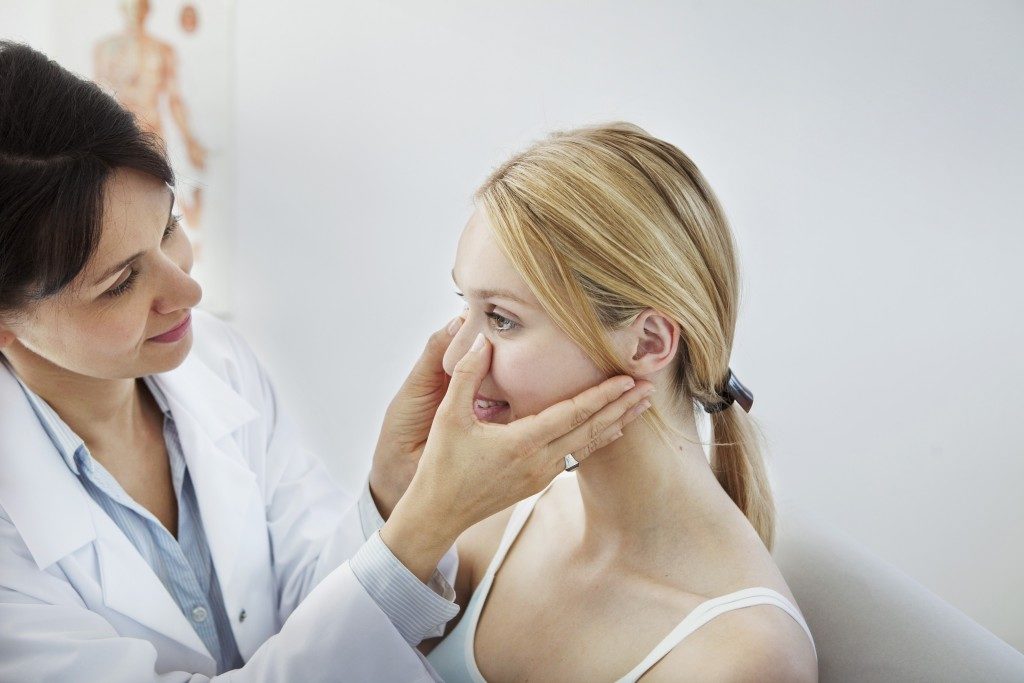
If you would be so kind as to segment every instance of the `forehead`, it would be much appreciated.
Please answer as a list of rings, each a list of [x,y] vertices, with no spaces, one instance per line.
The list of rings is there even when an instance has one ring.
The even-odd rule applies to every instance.
[[[527,303],[537,304],[538,302],[522,278],[502,251],[491,229],[489,221],[483,211],[476,209],[462,232],[459,242],[454,269],[454,274],[460,287],[467,291],[472,290],[501,289],[508,290]]]
[[[169,187],[158,179],[133,169],[116,169],[104,186],[101,235],[97,248],[84,273],[90,277],[101,275],[106,269],[137,252],[151,245],[154,232],[162,228],[166,222],[172,193]]]

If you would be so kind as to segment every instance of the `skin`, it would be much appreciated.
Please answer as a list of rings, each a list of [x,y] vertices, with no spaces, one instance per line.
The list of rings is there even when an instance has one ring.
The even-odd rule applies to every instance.
[[[704,600],[747,587],[767,586],[796,601],[753,528],[717,482],[700,445],[692,411],[673,403],[670,384],[680,340],[679,324],[650,308],[628,327],[610,333],[611,342],[628,374],[655,386],[652,402],[684,437],[666,445],[643,420],[623,428],[623,437],[599,449],[572,476],[557,482],[540,500],[497,575],[475,634],[476,660],[487,680],[602,680],[625,675],[692,609]],[[597,366],[553,323],[499,247],[485,213],[475,211],[459,241],[453,274],[467,304],[464,323],[444,356],[444,368],[451,373],[476,334],[485,333],[493,347],[490,371],[481,381],[479,395],[510,404],[494,421],[503,422],[531,415],[605,378]],[[724,614],[693,633],[647,673],[643,680],[817,680],[816,665],[809,641],[799,625],[778,607],[756,606]],[[493,557],[511,512],[510,508],[472,527],[459,540],[458,603],[465,606]],[[565,642],[584,642],[587,648],[565,647]],[[481,296],[486,290],[505,290],[506,294]]]

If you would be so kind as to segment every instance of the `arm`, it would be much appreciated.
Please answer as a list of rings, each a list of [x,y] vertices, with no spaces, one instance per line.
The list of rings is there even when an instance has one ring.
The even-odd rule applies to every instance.
[[[188,112],[180,88],[177,75],[177,60],[173,47],[161,43],[160,48],[163,59],[165,80],[169,101],[169,107],[173,118],[178,127],[185,142],[190,160],[195,167],[201,170],[205,168],[206,150],[198,141],[193,134],[189,122]]]

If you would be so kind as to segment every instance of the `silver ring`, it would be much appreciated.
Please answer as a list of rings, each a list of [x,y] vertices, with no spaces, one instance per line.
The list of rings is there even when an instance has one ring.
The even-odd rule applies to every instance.
[[[571,453],[564,457],[564,468],[566,472],[570,472],[578,468],[580,464]]]

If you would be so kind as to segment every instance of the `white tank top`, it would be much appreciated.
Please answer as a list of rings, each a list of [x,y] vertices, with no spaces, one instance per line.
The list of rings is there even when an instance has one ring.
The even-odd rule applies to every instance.
[[[475,633],[482,610],[496,573],[514,541],[524,526],[538,499],[550,488],[550,484],[543,491],[519,503],[513,511],[496,552],[482,580],[472,596],[458,625],[432,650],[427,659],[443,680],[449,683],[487,683],[475,662],[474,647]],[[620,679],[618,683],[634,683],[688,635],[718,615],[740,608],[765,604],[774,605],[782,609],[798,622],[807,634],[817,657],[812,635],[801,614],[786,597],[768,587],[751,587],[702,602],[692,611],[632,670]]]

